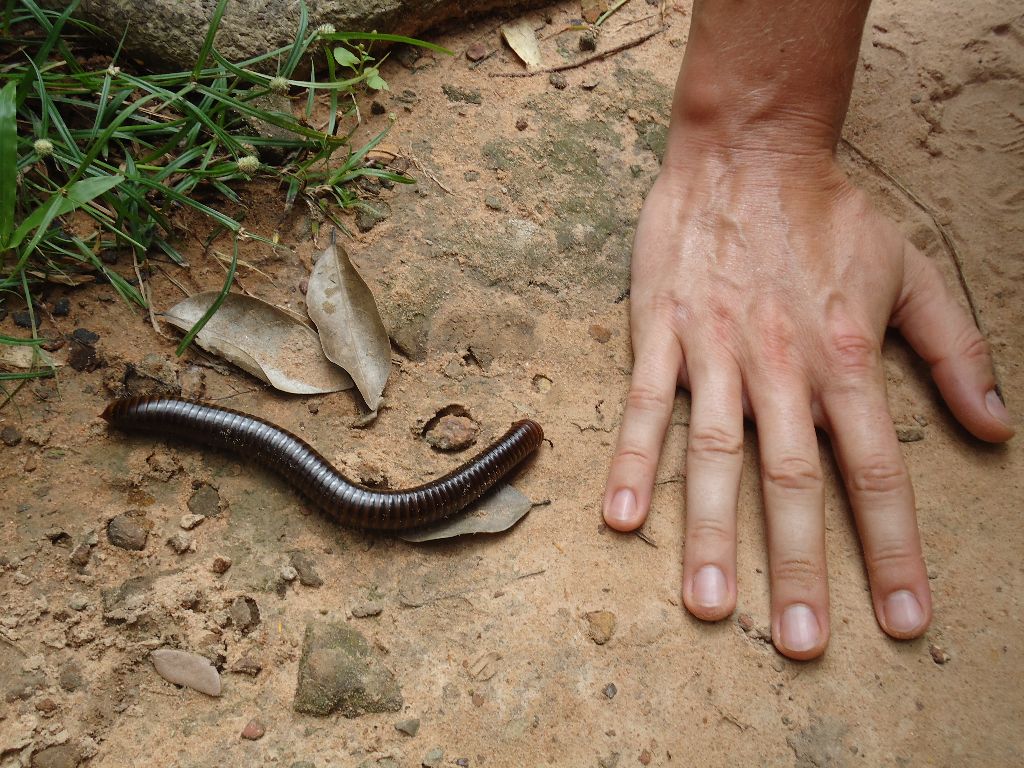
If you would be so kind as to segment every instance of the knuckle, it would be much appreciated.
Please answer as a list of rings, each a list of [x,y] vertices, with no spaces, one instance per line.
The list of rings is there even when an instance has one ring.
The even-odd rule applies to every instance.
[[[816,490],[822,486],[823,482],[822,471],[818,462],[797,456],[785,456],[764,465],[763,478],[764,483],[782,489],[790,491],[807,491]]]
[[[760,346],[760,350],[764,365],[770,369],[789,368],[794,361],[795,333],[793,325],[789,318],[779,309],[771,309],[765,311],[759,322],[760,330],[758,339]]]
[[[742,437],[719,427],[708,426],[691,431],[689,438],[689,449],[692,455],[697,459],[714,461],[736,456],[742,453],[743,443]]]
[[[655,318],[673,330],[677,335],[681,335],[694,325],[694,314],[687,304],[674,295],[663,293],[658,293],[651,300],[649,308]]]
[[[674,393],[646,384],[633,382],[626,396],[626,410],[635,410],[645,412],[661,413],[671,408],[674,397]]]
[[[851,473],[850,484],[856,493],[868,495],[888,495],[903,490],[909,483],[909,476],[903,461],[897,458],[886,456],[871,457],[865,462],[855,467]]]
[[[898,572],[905,573],[915,570],[920,570],[923,564],[920,552],[911,542],[892,541],[870,547],[865,549],[865,561],[869,571],[873,574]]]
[[[772,581],[776,584],[783,583],[791,586],[797,591],[805,594],[819,590],[824,583],[826,578],[825,569],[822,562],[807,558],[791,557],[780,557],[771,564]]]
[[[990,364],[991,360],[991,348],[989,343],[974,326],[970,326],[966,331],[962,333],[955,347],[960,350],[960,354],[969,361]]]
[[[880,356],[880,349],[876,341],[866,334],[855,332],[842,332],[832,335],[829,340],[828,354],[832,369],[843,374],[861,374],[875,370],[879,366]]]
[[[710,545],[724,545],[730,547],[735,543],[735,533],[732,527],[718,519],[710,517],[703,517],[689,523],[687,527],[687,541],[691,544],[698,544],[703,547]]]
[[[629,461],[638,462],[645,465],[651,465],[656,464],[656,458],[645,448],[633,445],[621,445],[616,452],[616,462],[623,461]]]

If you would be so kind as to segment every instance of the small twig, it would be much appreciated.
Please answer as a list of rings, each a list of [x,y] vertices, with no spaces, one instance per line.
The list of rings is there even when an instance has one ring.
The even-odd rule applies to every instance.
[[[653,13],[646,16],[631,20],[626,21],[621,24],[615,31],[616,32],[620,31],[630,26],[647,21],[656,17],[658,15]]]
[[[150,290],[142,277],[139,264],[136,253],[132,253],[134,271],[139,284],[139,288],[146,303],[149,318],[152,326],[157,335],[165,339],[171,338],[161,330],[157,322],[152,306],[152,298]]]
[[[645,543],[654,548],[658,548],[658,545],[654,539],[649,536],[643,528],[634,530],[634,535]]]
[[[571,63],[529,71],[509,72],[497,72],[489,73],[488,77],[508,77],[513,78],[530,77],[542,74],[547,74],[575,69],[611,56],[626,50],[640,45],[664,31],[666,27],[662,26],[644,35],[609,49]]]
[[[446,193],[453,196],[457,196],[455,192],[443,183],[432,173],[428,170],[418,157],[415,156],[410,149],[408,153],[402,155],[407,159],[422,173]]]
[[[155,268],[161,273],[161,275],[177,288],[187,297],[191,297],[192,293],[188,291],[185,287],[164,269],[158,264],[154,264]]]

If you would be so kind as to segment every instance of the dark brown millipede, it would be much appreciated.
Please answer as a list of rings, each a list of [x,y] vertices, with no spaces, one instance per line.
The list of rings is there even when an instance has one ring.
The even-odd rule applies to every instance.
[[[231,450],[246,459],[252,458],[283,476],[286,481],[325,513],[343,525],[366,530],[399,531],[426,526],[452,516],[483,495],[540,446],[544,434],[540,424],[529,419],[515,422],[501,438],[458,468],[436,480],[405,490],[374,490],[353,482],[336,470],[320,453],[294,434],[263,419],[226,408],[180,398],[156,396],[119,399],[110,403],[101,416],[114,427],[180,437]]]

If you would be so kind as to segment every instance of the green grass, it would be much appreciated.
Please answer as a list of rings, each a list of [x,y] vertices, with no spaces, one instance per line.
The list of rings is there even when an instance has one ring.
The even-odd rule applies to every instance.
[[[276,180],[288,205],[303,199],[337,222],[336,209],[360,205],[351,182],[365,175],[408,184],[412,179],[364,164],[368,152],[384,137],[382,133],[360,148],[349,141],[358,124],[354,95],[362,89],[387,90],[371,48],[376,41],[411,43],[446,52],[438,47],[399,36],[371,33],[336,32],[329,25],[311,30],[303,3],[293,43],[242,62],[230,62],[215,49],[215,35],[228,0],[219,1],[195,66],[187,71],[154,74],[136,71],[120,59],[117,43],[111,64],[99,70],[86,68],[89,26],[71,18],[77,0],[61,12],[43,10],[32,0],[6,0],[0,25],[0,303],[23,302],[34,314],[34,299],[47,281],[72,285],[104,278],[123,299],[145,308],[145,293],[99,257],[104,250],[130,254],[135,264],[158,258],[186,266],[174,238],[175,209],[193,209],[236,240],[247,237],[273,244],[266,236],[245,229],[241,221],[220,209],[223,202],[239,203],[238,186],[257,176]],[[303,115],[267,108],[269,97],[285,94],[305,105]],[[329,102],[328,124],[319,128],[310,125],[318,92]],[[23,373],[0,373],[0,382],[52,374],[53,370],[42,367]],[[0,344],[39,344],[34,317],[30,340],[0,336]],[[327,78],[316,80],[317,63],[326,64]],[[260,122],[278,128],[273,136],[257,129]],[[294,77],[305,62],[310,80]],[[284,159],[272,164],[260,159],[266,155]],[[230,273],[221,295],[230,288]]]

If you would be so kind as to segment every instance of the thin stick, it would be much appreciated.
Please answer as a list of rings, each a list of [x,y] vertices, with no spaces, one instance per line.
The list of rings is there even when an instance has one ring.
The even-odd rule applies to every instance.
[[[437,185],[437,186],[450,195],[457,196],[455,192],[439,180],[434,174],[430,172],[416,155],[412,153],[411,147],[408,154],[403,155],[422,173]]]
[[[152,306],[151,292],[142,277],[138,260],[134,248],[132,254],[134,271],[138,281],[140,290],[146,302],[149,319],[153,328],[157,335],[165,339],[171,338],[161,330],[157,322]]]
[[[572,63],[530,71],[520,72],[498,72],[488,73],[488,77],[504,77],[515,78],[530,77],[542,74],[547,74],[575,69],[611,56],[626,50],[640,45],[666,30],[664,26],[656,29],[651,32],[607,50],[590,56]]]

